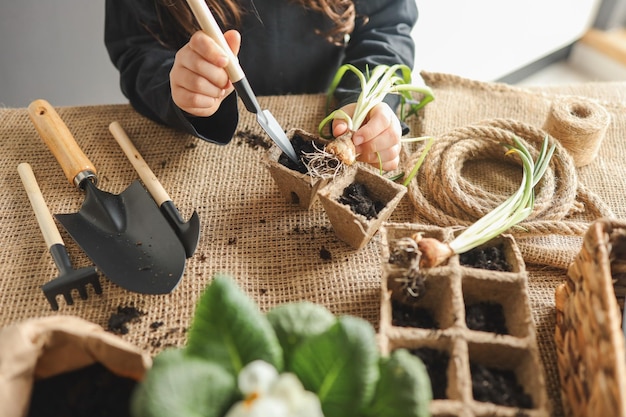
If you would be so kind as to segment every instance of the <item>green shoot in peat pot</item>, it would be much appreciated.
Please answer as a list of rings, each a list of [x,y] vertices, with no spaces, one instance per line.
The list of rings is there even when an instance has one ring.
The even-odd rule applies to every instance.
[[[311,158],[308,162],[309,171],[315,173],[324,172],[324,166],[329,165],[336,171],[336,164],[328,163],[329,158],[337,160],[346,165],[351,165],[355,163],[357,155],[352,139],[353,133],[359,129],[366,119],[370,110],[383,101],[387,94],[396,94],[400,96],[400,119],[404,120],[408,117],[415,114],[434,98],[431,88],[425,85],[418,85],[413,83],[411,69],[407,66],[402,64],[388,65],[378,65],[371,71],[367,70],[365,74],[356,67],[350,64],[345,64],[339,68],[328,90],[326,107],[329,109],[335,90],[346,73],[351,72],[358,77],[361,87],[361,92],[357,100],[352,116],[340,109],[333,111],[320,122],[318,129],[319,135],[327,139],[332,138],[332,134],[324,135],[324,129],[335,119],[344,119],[348,125],[348,132],[334,139],[320,151],[319,156]],[[414,100],[414,93],[422,96],[420,100]]]
[[[529,151],[519,139],[515,137],[515,145],[503,144],[508,150],[506,154],[515,153],[520,157],[523,169],[522,183],[517,191],[506,200],[466,229],[450,242],[446,243],[433,238],[424,237],[418,233],[412,237],[417,243],[421,257],[419,261],[419,268],[432,268],[444,263],[455,254],[462,254],[489,241],[525,219],[531,214],[534,206],[534,188],[543,176],[548,166],[556,145],[548,148],[548,138],[546,137],[536,161],[534,162]]]

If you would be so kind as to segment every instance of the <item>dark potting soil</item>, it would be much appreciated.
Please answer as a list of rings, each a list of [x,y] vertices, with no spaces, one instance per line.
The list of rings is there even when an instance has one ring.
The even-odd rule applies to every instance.
[[[533,407],[533,401],[529,394],[527,394],[519,383],[514,372],[510,370],[503,370],[490,368],[474,362],[470,362],[470,367],[472,382],[472,389],[474,399],[481,402],[486,402],[504,406],[529,409]]]
[[[298,163],[291,160],[284,152],[279,156],[278,163],[285,166],[289,169],[296,171],[303,174],[307,174],[308,172],[307,168],[303,161],[303,155],[308,153],[312,153],[316,151],[313,142],[308,140],[303,139],[303,138],[295,133],[291,139],[291,143],[293,147],[295,152],[299,159]]]
[[[497,245],[481,248],[476,248],[460,255],[460,261],[461,265],[477,268],[505,272],[511,272],[511,265],[507,262],[502,245]]]
[[[343,193],[339,198],[339,203],[348,205],[354,213],[360,214],[366,217],[368,220],[377,217],[379,212],[384,208],[384,204],[371,198],[365,185],[358,182],[353,182],[344,189]]]
[[[490,332],[498,334],[509,334],[507,327],[502,305],[494,302],[486,301],[476,302],[465,306],[466,323],[468,328],[474,330],[479,331]]]
[[[447,352],[431,348],[417,348],[409,351],[414,355],[420,358],[426,367],[431,383],[433,399],[447,399],[446,392],[448,382],[447,371],[450,359],[449,355]]]
[[[422,307],[417,307],[402,303],[396,300],[392,300],[392,325],[400,327],[412,327],[428,329],[439,329],[440,327],[431,311]]]
[[[97,363],[78,370],[39,380],[34,383],[29,410],[27,417],[130,417],[129,404],[131,395],[136,384],[134,380],[115,375],[101,364]]]
[[[116,334],[127,334],[129,330],[127,324],[137,321],[144,313],[132,306],[125,306],[127,307],[118,306],[116,313],[111,314],[108,321],[108,330]]]

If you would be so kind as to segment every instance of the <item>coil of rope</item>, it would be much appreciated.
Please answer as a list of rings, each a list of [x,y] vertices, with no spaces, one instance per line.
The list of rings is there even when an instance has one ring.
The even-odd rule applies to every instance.
[[[526,261],[530,263],[546,263],[546,256],[536,257],[536,251],[524,246],[533,244],[531,238],[544,238],[551,235],[571,237],[582,237],[588,228],[590,221],[602,217],[613,217],[612,210],[594,194],[578,182],[575,165],[570,154],[558,141],[539,128],[512,119],[493,119],[458,128],[436,138],[417,175],[409,185],[409,196],[417,212],[418,217],[429,223],[443,227],[468,226],[492,210],[509,196],[485,189],[463,177],[463,166],[470,161],[490,160],[521,165],[518,159],[506,157],[502,143],[514,144],[513,137],[519,138],[535,159],[546,136],[551,144],[557,145],[549,167],[535,190],[535,203],[533,212],[527,219],[507,231],[516,238]],[[570,261],[570,255],[553,256],[552,266],[567,268]],[[410,155],[405,163],[412,168],[422,152],[418,151]],[[564,248],[554,248],[558,251]]]

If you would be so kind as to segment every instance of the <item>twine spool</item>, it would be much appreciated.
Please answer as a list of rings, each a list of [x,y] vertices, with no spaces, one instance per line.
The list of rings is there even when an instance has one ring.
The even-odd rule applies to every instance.
[[[543,128],[547,132],[559,141],[571,155],[576,167],[582,167],[592,162],[597,155],[610,123],[610,114],[605,108],[596,102],[578,97],[564,97],[557,99],[553,102]]]

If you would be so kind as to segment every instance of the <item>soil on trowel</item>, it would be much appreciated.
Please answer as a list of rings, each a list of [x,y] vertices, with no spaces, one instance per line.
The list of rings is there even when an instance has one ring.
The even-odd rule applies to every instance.
[[[431,383],[433,399],[447,399],[446,392],[448,381],[447,371],[450,359],[449,355],[447,352],[431,348],[417,348],[409,351],[414,355],[420,358],[426,367]]]
[[[358,182],[354,182],[345,188],[342,195],[339,198],[339,203],[348,205],[354,213],[360,214],[364,216],[369,220],[377,217],[379,212],[384,208],[384,204],[378,201],[375,201],[370,195],[365,185]]]
[[[510,264],[507,262],[503,248],[503,245],[498,245],[481,248],[476,248],[459,255],[461,265],[476,268],[505,272],[510,272],[512,268]]]
[[[402,303],[396,300],[392,300],[392,325],[400,327],[412,327],[428,329],[440,329],[439,325],[435,319],[432,312],[428,309],[421,307],[417,307]]]
[[[304,155],[316,152],[316,149],[313,142],[308,140],[303,139],[300,135],[294,134],[291,139],[291,143],[298,158],[298,163],[291,160],[284,152],[279,156],[278,163],[290,169],[306,175],[308,172],[307,168],[304,162],[305,160]]]
[[[509,334],[507,327],[502,305],[494,302],[486,301],[482,301],[472,304],[466,305],[465,311],[467,327],[472,330],[488,332],[505,335],[505,334]]]
[[[26,417],[130,417],[129,405],[131,395],[136,384],[134,380],[115,375],[101,364],[97,363],[78,370],[39,380],[34,383],[29,412]]]
[[[470,362],[470,366],[473,396],[475,400],[510,407],[529,409],[533,407],[533,401],[529,394],[527,394],[519,383],[514,372],[510,370],[503,370],[490,368],[474,362]]]

